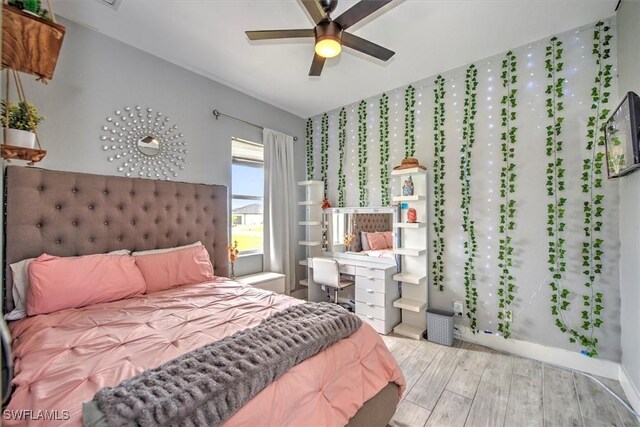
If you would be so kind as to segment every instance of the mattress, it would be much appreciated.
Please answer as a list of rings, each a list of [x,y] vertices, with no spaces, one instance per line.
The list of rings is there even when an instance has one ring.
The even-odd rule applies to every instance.
[[[10,324],[15,362],[14,393],[6,410],[13,411],[27,410],[33,419],[44,410],[57,418],[56,425],[81,426],[82,401],[90,400],[99,388],[116,385],[123,380],[199,347],[255,325],[272,314],[301,301],[221,278],[211,282],[189,285],[134,298],[27,318]],[[392,382],[398,385],[398,400],[404,390],[405,382],[399,367],[379,336],[369,325],[363,323],[358,331],[293,368],[262,391],[226,422],[224,426],[254,426],[258,425],[287,426],[332,426],[345,425],[364,403]],[[51,425],[44,415],[40,420],[4,420],[4,425]]]

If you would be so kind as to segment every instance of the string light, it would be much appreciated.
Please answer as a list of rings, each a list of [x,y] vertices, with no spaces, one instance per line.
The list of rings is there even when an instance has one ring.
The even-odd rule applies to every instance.
[[[541,290],[549,279],[546,270],[529,267],[535,260],[542,259],[546,249],[532,241],[533,237],[527,230],[543,227],[536,207],[527,199],[530,189],[532,195],[543,197],[544,181],[537,176],[546,162],[544,150],[546,112],[544,105],[546,78],[541,60],[544,56],[547,39],[513,50],[516,55],[522,58],[522,81],[517,82],[519,110],[518,124],[522,133],[522,154],[517,155],[515,161],[523,181],[527,181],[526,189],[520,189],[514,196],[519,200],[527,200],[527,206],[519,212],[521,228],[514,234],[522,240],[515,244],[524,259],[533,259],[530,264],[514,268],[518,281],[518,303],[514,305],[514,333],[539,313],[548,310],[548,295]],[[497,229],[499,210],[500,150],[493,147],[500,147],[499,114],[503,89],[500,80],[500,66],[503,54],[480,62],[478,94],[477,141],[473,160],[472,179],[479,241],[478,288],[480,299],[478,317],[480,330],[496,324],[497,303],[496,292],[491,290],[497,286]],[[582,88],[590,86],[594,68],[587,47],[587,33],[594,31],[592,26],[563,36],[567,69],[570,79],[564,113],[568,124],[571,117],[583,117],[589,95]],[[455,293],[461,292],[462,234],[456,227],[460,222],[457,162],[449,161],[447,165],[446,185],[452,185],[446,196],[446,217],[454,226],[448,228],[445,238],[452,242],[447,251],[445,265],[448,279],[445,285]],[[413,85],[416,89],[416,156],[430,171],[433,164],[433,143],[432,124],[434,78],[428,78]],[[461,138],[462,94],[463,71],[457,69],[444,74],[447,82],[446,107],[447,158],[457,155]],[[388,91],[390,110],[389,161],[391,165],[399,164],[404,156],[404,87]],[[357,205],[357,112],[352,104],[347,107],[347,141],[345,165],[347,188],[345,202],[351,206]],[[372,136],[366,140],[370,144],[368,173],[371,201],[379,200],[377,130],[378,124],[377,104],[379,95],[367,100],[368,108],[374,108],[368,113],[367,127]],[[583,136],[576,123],[574,131],[564,136],[566,146],[578,146]],[[580,155],[577,151],[567,168],[569,173],[581,170]],[[335,122],[336,114],[330,115],[330,146],[333,152],[337,146],[331,140],[336,138]],[[319,135],[319,121],[313,120],[314,134]],[[527,307],[534,305],[535,309],[531,315],[526,314]],[[537,340],[552,344],[550,340],[538,335]],[[330,163],[337,161],[336,153],[331,153]],[[608,241],[615,241],[618,237],[607,235]],[[391,177],[398,187],[397,177]]]

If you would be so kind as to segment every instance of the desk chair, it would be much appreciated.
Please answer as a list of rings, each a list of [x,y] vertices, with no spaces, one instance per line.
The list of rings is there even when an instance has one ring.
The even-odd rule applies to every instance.
[[[354,285],[354,281],[349,279],[343,279],[340,275],[338,262],[334,259],[321,257],[315,257],[312,262],[313,268],[313,281],[318,284],[322,285],[324,287],[329,287],[334,288],[334,303],[339,304],[338,297],[339,290],[349,286]]]

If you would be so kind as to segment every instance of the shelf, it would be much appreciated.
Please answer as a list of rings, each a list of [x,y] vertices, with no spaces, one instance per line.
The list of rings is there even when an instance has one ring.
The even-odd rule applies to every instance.
[[[308,266],[308,260],[306,259],[299,261],[299,265],[304,266]]]
[[[424,331],[423,327],[419,327],[405,323],[401,323],[393,329],[394,333],[418,340],[422,338],[422,335]]]
[[[426,309],[427,305],[427,302],[403,297],[393,302],[393,307],[401,309],[419,313]]]
[[[319,185],[323,185],[323,181],[307,180],[309,181],[304,181],[298,182],[298,185],[301,186],[308,186]]]
[[[427,171],[426,170],[421,168],[416,167],[414,168],[403,169],[397,170],[393,170],[391,173],[392,176],[411,175],[415,175],[417,174],[422,175],[426,175]]]
[[[298,224],[301,226],[320,226],[322,222],[318,221],[300,221]]]
[[[424,228],[426,225],[426,223],[422,222],[408,223],[410,222],[401,222],[397,223],[394,223],[393,226],[395,228],[406,228],[413,229]]]
[[[393,253],[397,255],[410,256],[414,256],[416,257],[424,255],[426,253],[426,249],[414,248],[393,248]]]
[[[318,246],[322,243],[319,241],[299,241],[299,244],[303,246],[307,246],[311,247],[316,246]]]
[[[426,196],[422,195],[413,195],[409,196],[394,196],[393,199],[394,202],[405,202],[420,201],[424,201],[426,200]]]
[[[393,276],[393,280],[398,281],[405,283],[420,285],[426,278],[426,276],[422,276],[415,274],[405,273],[401,273]]]
[[[300,206],[307,206],[322,205],[322,201],[299,201],[298,204]]]
[[[46,156],[47,152],[46,150],[37,149],[33,149],[2,144],[0,145],[1,151],[1,156],[9,161],[12,160],[21,160],[28,161],[30,166],[31,165],[40,161]]]
[[[309,286],[308,279],[303,279],[299,281],[299,284],[303,286],[307,287]]]

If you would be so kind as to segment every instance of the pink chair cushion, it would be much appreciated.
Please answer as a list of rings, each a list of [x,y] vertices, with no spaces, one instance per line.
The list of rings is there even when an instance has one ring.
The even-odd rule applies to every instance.
[[[393,242],[392,233],[391,231],[382,232],[382,233],[385,239],[387,246],[387,248],[392,249],[393,247]]]
[[[203,282],[213,279],[214,275],[213,269],[208,252],[202,245],[169,252],[138,256],[134,257],[135,261],[143,276],[146,283],[147,293],[150,293],[186,284]]]
[[[98,303],[118,300],[142,294],[147,290],[144,279],[133,258],[128,255],[112,255],[100,254],[75,257],[57,257],[44,254],[30,262],[28,269],[29,282],[26,311],[29,316],[53,312],[68,308],[76,308]]]
[[[379,250],[386,249],[388,248],[387,243],[383,234],[381,233],[376,232],[374,233],[368,233],[367,238],[368,238],[369,244],[372,250]]]

